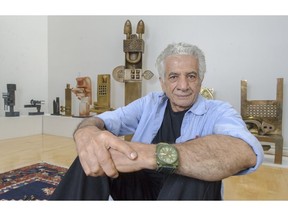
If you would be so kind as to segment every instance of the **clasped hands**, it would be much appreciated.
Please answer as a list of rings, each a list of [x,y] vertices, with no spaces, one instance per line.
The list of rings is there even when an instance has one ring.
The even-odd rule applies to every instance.
[[[125,141],[106,130],[101,130],[94,126],[87,126],[77,130],[74,134],[74,139],[76,143],[76,147],[80,162],[84,171],[87,176],[101,176],[105,175],[112,178],[117,178],[120,172],[132,172],[147,168],[153,169],[156,163],[154,160],[155,154],[154,156],[155,149],[154,145],[149,145],[141,143]]]

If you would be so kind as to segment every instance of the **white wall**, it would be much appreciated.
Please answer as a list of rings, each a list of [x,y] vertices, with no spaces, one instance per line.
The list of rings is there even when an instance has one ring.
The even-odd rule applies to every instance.
[[[207,72],[204,85],[215,88],[217,98],[230,101],[238,109],[240,105],[240,79],[247,79],[250,90],[251,97],[275,99],[276,77],[286,77],[287,72],[286,59],[288,52],[288,31],[286,27],[288,23],[288,17],[242,16],[145,16],[138,17],[111,16],[55,16],[48,17],[49,53],[49,102],[55,97],[60,95],[64,101],[64,89],[67,83],[76,84],[75,78],[79,75],[83,76],[87,75],[91,77],[95,86],[97,74],[104,73],[111,73],[116,66],[124,64],[123,46],[122,42],[124,38],[123,27],[126,20],[130,19],[135,30],[137,22],[142,18],[146,26],[144,37],[145,42],[144,63],[144,68],[149,69],[156,73],[154,62],[160,51],[170,42],[186,41],[197,45],[206,53],[207,67]],[[112,105],[116,107],[123,105],[123,84],[112,80]],[[152,80],[143,82],[143,94],[155,90],[160,90],[157,78],[155,76]]]
[[[124,36],[123,27],[126,20],[130,18],[134,33],[138,22],[141,18],[145,24],[145,33],[143,37],[145,41],[144,68],[153,71],[156,75],[152,80],[143,82],[143,95],[151,91],[160,90],[157,73],[154,66],[155,59],[161,50],[170,42],[186,41],[197,45],[206,53],[207,67],[207,73],[203,85],[215,89],[216,98],[229,101],[240,112],[240,79],[248,79],[248,98],[253,99],[275,99],[276,91],[276,77],[284,77],[284,97],[283,130],[286,149],[288,145],[287,97],[288,67],[287,61],[288,51],[288,16],[137,16],[48,16],[48,72],[44,73],[39,77],[30,70],[25,69],[25,76],[17,76],[13,74],[15,70],[10,73],[6,72],[4,82],[2,79],[3,67],[1,62],[0,69],[0,81],[2,93],[5,90],[3,84],[14,80],[20,83],[24,82],[29,92],[20,92],[30,99],[33,91],[27,77],[34,77],[41,85],[37,91],[44,99],[48,88],[48,111],[52,113],[52,102],[58,95],[63,106],[64,104],[64,90],[68,82],[72,87],[76,85],[75,79],[78,75],[91,77],[95,90],[97,74],[111,73],[115,67],[124,64],[123,43]],[[1,26],[0,32],[12,31],[26,34],[24,43],[33,44],[42,41],[37,50],[30,50],[27,61],[31,67],[43,66],[43,71],[47,70],[45,63],[47,59],[44,53],[47,51],[44,46],[46,42],[45,29],[46,17],[13,17],[8,19],[0,18],[0,25],[5,26],[3,31]],[[124,84],[112,80],[112,107],[118,107],[124,104]],[[15,61],[11,54],[5,68],[23,68],[24,62]],[[13,38],[6,36],[6,43],[1,39],[0,43],[5,45],[6,49],[16,50]],[[35,24],[32,29],[20,28],[21,25],[25,25],[28,21]],[[4,54],[1,47],[0,53],[2,61]],[[18,103],[27,102],[20,97]],[[41,33],[42,40],[34,35]],[[79,102],[74,97],[74,107]],[[96,90],[93,97],[96,101]],[[45,77],[48,76],[48,83]],[[3,98],[0,104],[3,105]]]
[[[44,100],[45,104],[41,106],[41,110],[47,112],[48,102],[48,60],[47,56],[48,52],[47,47],[47,17],[43,16],[0,16],[0,90],[1,94],[0,105],[0,116],[6,116],[3,109],[4,105],[4,101],[2,98],[2,92],[7,93],[7,83],[11,83],[16,84],[16,93],[15,91],[16,100],[15,111],[20,111],[20,114],[26,115],[30,112],[36,112],[36,108],[24,108],[24,104],[29,104],[31,99],[38,100]]]

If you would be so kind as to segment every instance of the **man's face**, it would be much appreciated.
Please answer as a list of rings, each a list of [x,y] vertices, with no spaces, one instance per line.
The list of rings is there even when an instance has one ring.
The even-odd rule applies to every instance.
[[[198,60],[194,57],[190,55],[173,55],[167,57],[164,62],[165,66],[165,77],[163,81],[160,77],[162,90],[165,92],[171,103],[171,106],[174,112],[182,111],[190,108],[196,100],[201,88],[201,81],[199,77],[198,70],[199,69],[198,64]]]

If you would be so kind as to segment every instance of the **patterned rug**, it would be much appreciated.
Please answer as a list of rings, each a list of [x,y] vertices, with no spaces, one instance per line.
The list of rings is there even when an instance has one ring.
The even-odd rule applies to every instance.
[[[0,200],[48,200],[51,195],[65,174],[68,169],[61,167],[57,166],[46,163],[39,163],[29,166],[28,166],[0,174]]]

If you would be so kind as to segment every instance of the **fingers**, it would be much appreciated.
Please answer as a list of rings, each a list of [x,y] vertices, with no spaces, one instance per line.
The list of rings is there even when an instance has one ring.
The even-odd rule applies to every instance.
[[[109,146],[108,148],[104,145],[100,145],[96,143],[94,139],[85,139],[85,141],[90,140],[88,145],[86,144],[84,149],[83,146],[85,145],[78,145],[83,147],[78,151],[79,158],[84,171],[87,176],[101,176],[106,175],[112,178],[116,178],[119,175],[117,170],[112,159],[109,150]]]
[[[116,142],[114,142],[110,143],[109,148],[111,148],[120,152],[124,154],[128,158],[132,160],[135,160],[138,156],[137,152],[131,147],[130,147],[129,143],[123,140],[120,140],[120,139]]]
[[[76,133],[75,140],[76,140],[77,148],[78,153],[81,164],[86,175],[91,176],[99,176],[106,175],[112,178],[117,178],[119,174],[117,169],[111,156],[109,149],[111,148],[121,153],[131,160],[135,160],[137,157],[137,152],[130,147],[129,143],[115,136],[107,131],[94,131],[93,129],[83,128],[81,132]]]
[[[109,150],[111,148],[103,148],[97,152],[98,156],[98,162],[104,173],[108,176],[112,178],[117,178],[119,174],[118,171],[115,166],[114,162],[111,157]]]
[[[99,176],[104,175],[104,173],[103,171],[98,164],[98,163],[95,156],[92,156],[90,155],[86,152],[81,152],[79,155],[79,159],[82,166],[83,170],[87,176]]]

